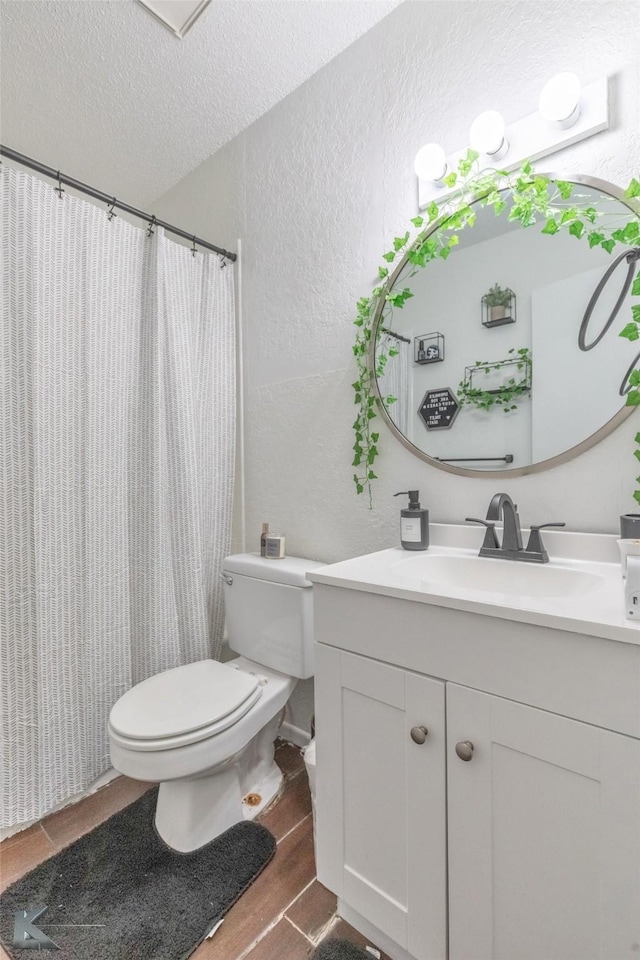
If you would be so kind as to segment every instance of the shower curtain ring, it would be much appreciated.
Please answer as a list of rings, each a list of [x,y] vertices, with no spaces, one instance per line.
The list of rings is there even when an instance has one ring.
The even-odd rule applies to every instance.
[[[115,211],[116,197],[113,197],[112,201],[108,208],[107,212],[107,216],[109,223],[116,216]]]
[[[223,255],[219,255],[220,265],[220,269],[224,269],[226,267],[227,263],[226,259]]]
[[[62,199],[62,194],[64,191],[62,186],[60,169],[59,171],[58,169],[57,174],[58,186],[53,190],[59,194],[59,198]]]
[[[147,237],[151,237],[154,233],[154,227],[156,223],[156,216],[153,214],[148,224],[147,231]]]
[[[195,257],[197,252],[196,243],[196,238],[194,234],[192,238],[192,243],[191,252],[193,257]]]

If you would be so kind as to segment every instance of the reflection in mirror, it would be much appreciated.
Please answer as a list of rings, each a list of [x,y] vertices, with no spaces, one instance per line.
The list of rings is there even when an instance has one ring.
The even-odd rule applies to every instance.
[[[435,260],[418,270],[405,258],[392,280],[391,290],[409,287],[414,296],[379,322],[375,333],[378,358],[381,344],[388,359],[376,383],[388,422],[408,447],[424,459],[456,472],[495,471],[531,472],[572,456],[598,440],[632,410],[624,402],[628,371],[637,366],[638,346],[619,336],[632,282],[638,270],[640,249],[621,246],[615,257],[564,231],[543,236],[541,222],[527,228],[508,220],[508,210],[497,217],[492,208],[474,204],[477,214],[474,226],[461,232],[458,246],[447,260]],[[567,205],[594,206],[599,210],[598,223],[614,229],[635,215],[616,187],[586,178],[562,178],[577,183]]]

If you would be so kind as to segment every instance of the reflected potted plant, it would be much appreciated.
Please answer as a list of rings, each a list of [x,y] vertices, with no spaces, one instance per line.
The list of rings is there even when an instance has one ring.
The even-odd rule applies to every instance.
[[[515,322],[511,308],[514,297],[514,292],[509,288],[502,288],[496,282],[483,297],[482,300],[483,305],[486,309],[486,316],[483,310],[483,325],[488,326],[495,326],[507,323]]]

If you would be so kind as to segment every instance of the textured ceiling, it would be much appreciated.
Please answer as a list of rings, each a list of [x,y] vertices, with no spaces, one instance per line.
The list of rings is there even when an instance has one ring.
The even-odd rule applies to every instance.
[[[146,207],[390,12],[401,0],[214,0],[182,41],[175,37],[132,0],[0,0],[1,31],[0,36],[1,76],[0,133],[4,144],[130,203]]]

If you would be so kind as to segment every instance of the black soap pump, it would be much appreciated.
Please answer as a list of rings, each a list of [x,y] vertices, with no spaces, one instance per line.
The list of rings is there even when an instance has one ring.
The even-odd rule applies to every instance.
[[[394,495],[409,495],[409,506],[401,511],[401,545],[403,549],[420,551],[429,548],[429,515],[427,509],[421,509],[418,490],[411,490],[407,492],[401,492]]]

